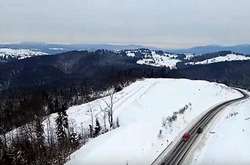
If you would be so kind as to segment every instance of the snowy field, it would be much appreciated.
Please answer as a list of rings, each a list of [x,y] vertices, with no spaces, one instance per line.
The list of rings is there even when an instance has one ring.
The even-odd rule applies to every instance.
[[[187,63],[192,65],[199,64],[208,64],[221,62],[230,61],[239,61],[250,60],[250,57],[249,57],[242,55],[232,54],[228,54],[225,56],[220,56],[213,58],[202,61],[197,62],[193,62]]]
[[[6,58],[10,57],[18,59],[23,59],[28,58],[33,56],[48,55],[48,54],[43,52],[27,49],[18,49],[4,48],[0,48],[0,57],[2,57]]]
[[[152,51],[152,56],[151,58],[147,58],[143,59],[137,61],[137,64],[142,64],[154,66],[159,67],[164,67],[162,66],[169,67],[170,69],[174,69],[176,68],[176,64],[179,62],[181,62],[181,60],[177,59],[177,56],[168,54],[165,53],[164,55],[160,55],[158,54],[154,51]]]
[[[114,97],[114,103],[115,118],[119,117],[120,127],[89,141],[88,143],[70,156],[70,160],[65,164],[70,165],[95,164],[108,165],[123,165],[127,164],[131,165],[150,164],[161,152],[165,148],[180,136],[190,124],[197,120],[197,118],[211,107],[226,100],[241,97],[240,93],[224,85],[214,83],[210,83],[206,81],[195,81],[183,79],[147,79],[138,81],[125,88],[120,92],[116,93]],[[102,116],[101,110],[105,104],[103,102],[106,98],[102,98],[89,103],[69,108],[67,112],[71,121],[80,129],[82,125],[87,127],[91,119],[89,113],[89,108],[93,109],[95,116],[101,120]],[[177,118],[170,123],[168,119],[173,116],[174,111]],[[55,118],[56,114],[50,117]],[[182,113],[178,113],[183,109]]]
[[[212,124],[208,131],[201,137],[199,141],[193,149],[194,154],[189,156],[187,160],[186,164],[199,165],[208,165],[213,164],[222,165],[226,164],[227,165],[245,165],[250,164],[250,109],[249,111],[250,103],[250,99],[242,101],[226,108],[221,117],[217,119],[216,123]]]

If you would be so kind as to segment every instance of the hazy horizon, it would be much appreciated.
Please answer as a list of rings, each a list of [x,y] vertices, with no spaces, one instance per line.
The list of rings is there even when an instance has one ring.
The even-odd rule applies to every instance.
[[[126,0],[122,1],[112,0],[101,1],[93,0],[76,0],[72,1],[64,0],[40,0],[36,1],[28,0],[12,0],[8,1],[0,0],[1,3],[0,16],[1,21],[0,26],[0,43],[7,43],[27,41],[37,42],[82,44],[118,44],[127,45],[129,44],[150,46],[162,48],[185,48],[204,45],[233,45],[250,43],[250,34],[248,30],[250,27],[249,19],[250,15],[249,9],[250,1],[244,0],[223,0],[219,1],[213,0],[192,0],[188,1],[172,0],[144,0],[143,3],[133,0]]]
[[[209,44],[199,45],[195,45],[188,47],[162,47],[151,45],[146,45],[138,43],[139,44],[123,43],[75,43],[57,42],[49,42],[43,41],[45,42],[39,41],[18,41],[14,42],[0,42],[0,45],[4,45],[21,44],[44,44],[67,45],[99,45],[122,46],[141,46],[146,48],[149,47],[147,48],[171,49],[186,49],[200,47],[214,46],[223,47],[238,46],[249,45],[250,47],[250,43],[246,43],[232,44]]]

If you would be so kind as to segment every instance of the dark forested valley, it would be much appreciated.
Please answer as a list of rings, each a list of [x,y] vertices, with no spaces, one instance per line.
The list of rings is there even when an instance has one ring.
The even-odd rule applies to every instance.
[[[203,65],[196,65],[183,67],[182,69],[172,70],[168,75],[168,77],[177,78],[185,78],[197,80],[205,80],[222,83],[230,86],[243,88],[249,90],[250,88],[250,61],[233,61],[229,62],[223,62],[211,64]]]

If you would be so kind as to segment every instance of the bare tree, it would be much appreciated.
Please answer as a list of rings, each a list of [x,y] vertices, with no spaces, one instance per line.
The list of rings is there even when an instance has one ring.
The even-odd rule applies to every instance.
[[[113,116],[114,118],[113,113],[114,100],[115,88],[113,87],[109,89],[108,92],[108,96],[107,94],[108,100],[104,100],[104,101],[106,105],[107,106],[106,111],[108,115],[108,119],[110,127],[110,129],[112,129],[114,125],[113,118]]]
[[[83,123],[82,121],[80,125],[81,129],[81,135],[83,138],[84,134],[84,130]]]
[[[89,107],[89,112],[91,119],[91,124],[89,125],[90,131],[90,136],[93,137],[93,133],[94,121],[94,116],[92,104],[90,102]]]
[[[107,118],[107,113],[106,109],[102,107],[100,103],[99,104],[99,108],[100,110],[103,114],[102,118],[103,117],[104,131],[105,133],[107,130],[107,126],[106,122]]]

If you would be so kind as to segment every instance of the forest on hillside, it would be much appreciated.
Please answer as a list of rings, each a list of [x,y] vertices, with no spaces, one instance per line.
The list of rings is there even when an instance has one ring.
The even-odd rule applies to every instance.
[[[139,79],[147,77],[163,77],[168,72],[168,68],[159,68],[136,64],[136,59],[109,51],[103,50],[99,50],[94,52],[80,51],[75,51],[49,56],[41,56],[30,58],[23,60],[0,64],[0,97],[1,101],[0,106],[1,119],[0,126],[0,135],[1,133],[0,144],[3,149],[0,153],[0,164],[43,164],[45,160],[49,164],[62,164],[70,153],[85,143],[87,139],[100,134],[100,128],[96,128],[98,121],[96,121],[95,126],[91,125],[88,133],[76,134],[70,126],[65,112],[69,106],[85,103],[103,97],[102,93],[108,90],[120,91],[122,88]],[[44,138],[44,131],[42,123],[49,114],[58,113],[57,125],[53,134],[47,133],[48,137]],[[18,133],[14,134],[11,139],[6,139],[6,134],[10,131],[19,127]],[[109,129],[114,129],[111,125]]]

